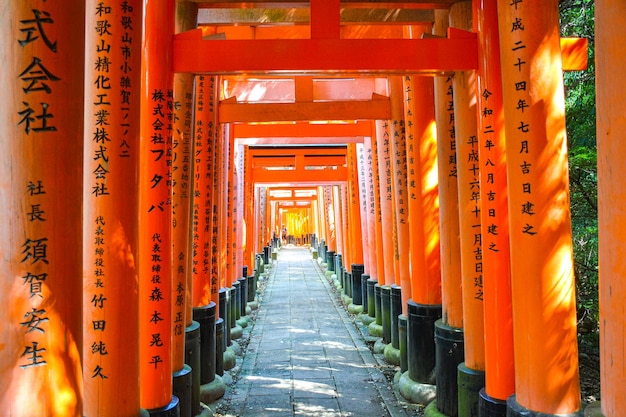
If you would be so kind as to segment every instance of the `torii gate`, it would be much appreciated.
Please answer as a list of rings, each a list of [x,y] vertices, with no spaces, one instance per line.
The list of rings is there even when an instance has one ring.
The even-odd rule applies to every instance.
[[[407,73],[437,73],[441,71],[466,71],[479,69],[477,40],[475,35],[465,32],[451,31],[449,39],[389,40],[374,40],[340,39],[339,1],[313,1],[311,5],[311,40],[271,40],[259,41],[202,40],[198,31],[184,33],[176,36],[173,41],[174,71],[219,74],[245,72],[249,74],[285,71],[297,74],[308,74],[333,72],[358,73],[362,72]],[[76,301],[75,293],[80,293],[80,282],[72,279],[73,274],[67,272],[70,266],[75,268],[78,261],[74,255],[63,253],[55,256],[53,264],[48,268],[41,269],[38,263],[36,272],[24,271],[22,267],[25,260],[43,262],[45,242],[49,241],[57,246],[80,247],[78,236],[67,232],[76,228],[76,215],[67,212],[68,207],[76,208],[76,204],[70,203],[66,205],[44,207],[48,216],[53,216],[58,225],[62,218],[68,223],[60,231],[47,228],[40,229],[22,226],[12,219],[5,221],[10,225],[3,229],[11,231],[11,235],[29,237],[25,244],[16,249],[13,241],[7,238],[2,252],[10,255],[11,263],[3,264],[3,275],[9,277],[28,277],[29,297],[37,296],[37,286],[49,274],[49,290],[44,296],[62,293]],[[21,362],[20,366],[28,371],[47,368],[46,358],[59,355],[61,363],[72,376],[65,379],[70,394],[64,405],[67,410],[80,408],[82,400],[78,395],[78,389],[71,390],[80,384],[81,373],[76,364],[77,349],[79,350],[82,319],[81,314],[73,310],[48,311],[56,315],[44,317],[45,311],[37,311],[34,307],[29,317],[39,320],[37,326],[51,320],[48,334],[64,334],[69,347],[63,352],[51,352],[45,343],[45,339],[29,339],[26,344],[17,348],[17,357],[10,358],[8,362]],[[25,142],[32,136],[43,135],[63,129],[62,133],[67,136],[67,126],[76,125],[70,106],[64,108],[63,104],[79,102],[83,99],[61,95],[44,87],[33,89],[34,83],[41,82],[41,78],[27,78],[23,70],[27,65],[12,65],[12,71],[21,68],[11,80],[19,78],[24,84],[24,100],[40,93],[45,99],[38,114],[26,100],[26,109],[19,105],[11,106],[10,112],[3,112],[6,131],[2,137],[9,138],[18,137]],[[41,178],[55,180],[46,185],[53,185],[54,190],[61,190],[69,195],[68,202],[80,202],[79,194],[71,194],[72,190],[80,187],[75,181],[77,174],[71,171],[66,177],[56,176],[53,166],[43,166],[40,159],[32,155],[26,145],[15,152],[24,165],[24,171],[3,171],[2,179],[12,178],[16,183],[6,188],[18,189],[31,181],[29,200],[23,203],[33,209],[29,214],[33,220],[42,221],[41,212],[34,209],[41,208],[39,198],[51,189],[44,190]],[[518,387],[518,399],[522,408],[549,413],[575,412],[574,394],[566,396],[569,400],[553,409],[551,404],[535,403],[533,384],[534,373],[530,370],[529,377],[521,379],[529,387]],[[34,43],[39,49],[28,50],[22,58],[11,58],[16,61],[33,62],[57,61],[44,53],[57,54],[57,45],[45,37],[30,37],[35,29],[24,29],[21,47]],[[62,42],[59,47],[67,64],[58,66],[54,77],[46,74],[48,82],[63,80],[63,86],[70,91],[66,81],[80,79],[82,63],[78,67],[70,57],[75,51],[64,49]],[[75,27],[70,14],[62,9],[68,5],[45,5],[35,2],[24,7],[46,9],[46,24],[54,23],[64,27]],[[17,7],[4,15],[9,23],[0,26],[8,32],[3,38],[15,41],[18,32],[17,25],[23,29],[31,17],[31,11],[23,11]],[[151,19],[157,14],[173,15],[173,1],[158,3],[146,2],[148,33],[157,32],[162,28]],[[71,143],[55,136],[57,142],[68,146],[52,145],[40,150],[53,156],[72,156],[75,163],[79,164],[80,157],[72,150]],[[23,198],[19,192],[15,191],[16,204],[12,198],[2,200],[2,212],[12,214],[20,211],[19,203]],[[512,15],[525,17],[531,7],[520,1],[509,4]],[[148,45],[161,53],[167,48],[170,35],[167,31],[158,43]],[[16,288],[11,288],[11,283],[3,282],[2,294],[6,297],[15,294]],[[449,7],[453,2],[421,3],[422,7]],[[220,56],[219,60],[207,62],[202,58],[211,55],[199,54],[208,47],[208,53]],[[64,43],[80,48],[81,42],[68,36],[62,38]],[[85,5],[78,2],[72,4],[72,13],[82,14]],[[107,298],[101,296],[91,300],[96,309],[104,304]],[[4,91],[18,91],[8,78],[3,83]],[[95,331],[104,330],[104,324],[101,319],[93,322]],[[8,319],[1,330],[4,338],[13,322]],[[42,377],[43,384],[57,386],[57,382]],[[16,114],[23,116],[17,125],[9,117]],[[64,273],[54,274],[59,266],[66,266]],[[97,367],[89,370],[104,378]],[[495,2],[490,4],[485,10],[493,11]],[[58,328],[59,322],[64,323],[66,331]],[[5,299],[2,304],[7,305],[15,300]],[[104,99],[95,91],[93,96],[97,99]],[[271,61],[264,55],[272,51]],[[14,167],[8,160],[3,166]],[[446,51],[442,54],[433,54],[432,51]],[[107,85],[104,80],[100,80],[100,87]],[[85,304],[89,304],[91,298],[86,296]],[[233,49],[239,51],[239,55],[232,54]],[[100,330],[94,326],[102,322]],[[35,174],[34,181],[28,177]],[[545,405],[551,410],[542,410]],[[533,39],[523,39],[524,43]],[[10,158],[14,153],[7,152]],[[33,335],[38,336],[37,328]],[[541,370],[551,371],[550,367]],[[35,386],[32,392],[38,392]],[[540,360],[535,365],[542,365]],[[522,132],[525,127],[522,121]],[[23,314],[25,309],[17,313]]]

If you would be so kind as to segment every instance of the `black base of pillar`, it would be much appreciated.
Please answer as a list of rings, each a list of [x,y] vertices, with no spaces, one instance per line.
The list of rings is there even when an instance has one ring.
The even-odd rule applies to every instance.
[[[326,251],[326,256],[327,270],[333,272],[335,271],[335,252],[333,251]]]
[[[398,321],[398,317],[402,312],[402,302],[401,287],[395,284],[390,286],[390,304],[391,338],[391,344],[394,349],[399,349],[399,338]]]
[[[218,292],[218,300],[219,306],[218,310],[219,312],[219,318],[223,320],[224,322],[228,322],[229,313],[228,312],[228,290],[225,288],[221,288]],[[227,347],[230,343],[230,326],[224,326],[224,339]]]
[[[388,345],[391,341],[391,299],[390,301],[391,293],[391,288],[388,286],[381,286],[381,305],[383,336],[383,342]]]
[[[201,374],[200,341],[200,323],[194,321],[186,328],[185,343],[185,363],[191,367],[192,371],[192,385],[191,396],[192,412],[194,416],[200,412],[200,396]]]
[[[400,352],[400,370],[402,374],[408,370],[408,362],[407,339],[407,317],[403,315],[398,317],[399,350]]]
[[[466,416],[479,415],[479,396],[480,390],[484,388],[485,384],[485,372],[481,370],[475,370],[468,367],[462,362],[458,367],[457,381],[458,385],[458,413],[462,416]]]
[[[216,322],[216,374],[220,376],[224,376],[224,370],[223,355],[226,349],[226,341],[224,335],[224,320],[220,317]]]
[[[246,316],[246,312],[248,293],[247,283],[247,279],[244,275],[244,277],[238,279],[238,281],[240,285],[240,315],[241,317]]]
[[[240,284],[241,283],[237,282],[232,283],[230,298],[231,308],[232,310],[231,327],[235,327],[237,324],[237,320],[239,320],[241,316],[241,309],[240,302],[241,298],[240,291]]]
[[[161,408],[155,409],[151,409],[145,410],[149,413],[150,417],[181,417],[180,414],[179,399],[175,396],[173,396],[171,402],[166,406]]]
[[[478,415],[481,417],[506,417],[507,411],[506,400],[502,400],[491,397],[487,394],[484,388],[480,390],[479,397],[479,410]]]
[[[580,410],[572,413],[564,413],[556,414],[544,413],[530,410],[522,406],[516,401],[516,395],[511,395],[507,400],[507,417],[583,417],[584,413]]]
[[[256,276],[257,275],[253,274],[247,277],[247,302],[251,302],[255,301],[256,293]]]
[[[173,394],[179,399],[180,417],[192,417],[196,414],[193,412],[192,399],[192,370],[189,365],[185,365],[182,369],[173,373]]]
[[[368,285],[368,281],[370,280],[370,276],[367,274],[362,274],[361,277],[361,293],[363,309],[363,313],[373,317],[373,313],[371,316],[369,313],[369,303],[368,290],[369,292]]]
[[[436,372],[437,392],[436,396],[437,404],[437,409],[444,414],[450,416],[458,416],[458,394],[457,371],[458,365],[464,361],[464,340],[463,329],[449,326],[440,319],[435,322],[436,365]]]
[[[359,306],[363,305],[362,286],[362,276],[364,272],[364,264],[351,264],[351,293],[352,303]]]
[[[408,300],[407,329],[408,370],[410,379],[416,382],[435,385],[436,350],[435,343],[435,322],[441,318],[442,310],[441,305],[429,305],[416,303],[412,300]]]
[[[376,324],[382,326],[382,292],[381,288],[382,288],[377,282],[374,286],[375,302],[375,312]]]
[[[201,363],[200,367],[201,375],[201,385],[212,382],[215,378],[215,355],[216,343],[215,338],[216,304],[212,301],[209,305],[200,307],[193,307],[193,319],[200,324],[200,329]]]
[[[367,293],[368,315],[371,317],[376,317],[376,294],[375,287],[377,284],[377,280],[371,278],[367,280]]]

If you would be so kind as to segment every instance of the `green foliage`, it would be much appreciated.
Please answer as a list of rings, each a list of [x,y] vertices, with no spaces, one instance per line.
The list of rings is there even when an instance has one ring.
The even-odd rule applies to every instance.
[[[564,74],[566,97],[566,118],[569,152],[571,207],[578,308],[580,319],[597,321],[599,313],[598,306],[598,250],[596,136],[595,73],[594,52],[594,0],[564,0],[560,2],[561,24],[561,36],[587,37],[589,43],[588,70],[582,71],[568,72]],[[592,331],[597,331],[595,326]]]

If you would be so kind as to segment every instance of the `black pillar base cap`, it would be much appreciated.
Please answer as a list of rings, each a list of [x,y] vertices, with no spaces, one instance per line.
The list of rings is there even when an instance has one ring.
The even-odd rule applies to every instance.
[[[147,409],[146,411],[149,413],[150,417],[180,417],[180,411],[179,400],[176,396],[172,396],[171,402],[167,405],[163,407],[155,409]]]
[[[482,388],[479,393],[479,415],[482,417],[506,417],[507,411],[507,401],[491,397],[487,394],[485,388]]]
[[[572,413],[567,413],[553,414],[534,411],[528,409],[519,404],[516,400],[516,394],[510,396],[507,400],[507,417],[583,417],[584,415],[582,409]]]

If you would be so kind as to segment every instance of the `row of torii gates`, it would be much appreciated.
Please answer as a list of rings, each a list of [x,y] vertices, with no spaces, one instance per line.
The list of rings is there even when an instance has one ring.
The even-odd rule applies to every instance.
[[[222,296],[259,263],[259,253],[289,216],[309,217],[305,232],[341,255],[347,272],[357,264],[380,286],[401,288],[403,315],[424,311],[436,336],[451,340],[463,359],[458,378],[485,390],[459,389],[480,403],[480,415],[581,415],[562,71],[585,68],[585,41],[560,39],[557,0],[408,1],[376,3],[330,0],[273,3],[154,0],[4,1],[0,7],[2,115],[0,182],[1,244],[0,416],[137,416],[141,407],[153,416],[179,415],[180,404],[173,395],[173,377],[185,372],[185,338],[198,311],[225,315]],[[622,90],[626,50],[618,31],[626,22],[626,5],[620,0],[596,0],[596,29],[600,258],[602,413],[617,417],[626,409],[624,340],[623,190],[620,183],[626,171]],[[432,332],[408,335],[409,348],[426,349]],[[458,359],[457,353],[436,357],[438,371]],[[245,23],[249,14],[271,18],[268,25]],[[414,373],[425,364],[409,364],[410,377],[420,384],[425,376]],[[445,395],[452,380],[438,381],[439,396]],[[452,406],[447,415],[475,412]]]

